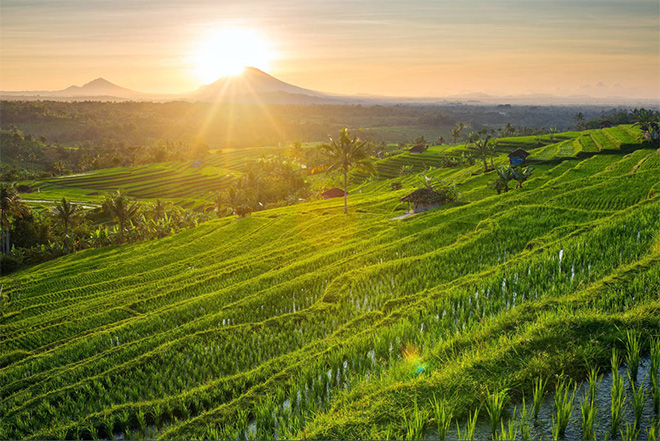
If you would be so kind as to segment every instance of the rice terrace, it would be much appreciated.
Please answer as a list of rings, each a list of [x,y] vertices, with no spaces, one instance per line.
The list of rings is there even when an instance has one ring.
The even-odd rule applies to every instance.
[[[407,7],[358,1],[312,8],[296,0],[283,6],[255,0],[268,19],[241,3],[227,1],[224,8],[197,0],[176,7],[156,0],[148,13],[127,2],[23,2],[2,2],[2,88],[0,102],[0,440],[464,440],[656,440],[660,435],[660,46],[657,3],[641,0],[623,6],[616,2],[559,2],[551,7],[536,3],[415,1]],[[100,79],[64,89],[74,78],[96,75],[100,66],[140,92]],[[633,54],[643,50],[649,59],[625,58],[637,81],[616,67],[624,57],[612,48],[616,39]],[[568,76],[558,56],[574,56],[573,50],[590,59],[574,61]],[[613,21],[628,33],[605,38],[601,31]],[[53,58],[79,67],[81,73],[61,73]],[[578,33],[570,25],[580,14],[593,17]],[[490,75],[473,73],[476,53]],[[573,43],[547,37],[558,28]],[[475,19],[469,11],[491,15],[492,23]],[[187,45],[173,40],[167,29],[177,29]],[[539,22],[535,34],[517,21]],[[445,52],[442,70],[430,55]],[[507,48],[529,54],[523,64]],[[445,38],[463,49],[437,43]]]

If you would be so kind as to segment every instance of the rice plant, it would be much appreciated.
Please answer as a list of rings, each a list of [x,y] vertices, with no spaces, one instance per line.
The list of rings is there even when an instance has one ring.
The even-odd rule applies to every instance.
[[[432,408],[434,413],[438,431],[438,439],[443,440],[445,439],[450,426],[451,421],[453,416],[453,412],[449,405],[446,401],[439,401],[434,394],[431,403]]]
[[[596,433],[594,425],[597,412],[597,408],[595,399],[592,399],[591,390],[590,388],[587,392],[586,390],[580,405],[581,414],[582,436],[582,440],[591,440],[595,439]]]
[[[508,421],[506,427],[503,421],[500,425],[500,431],[492,438],[495,440],[515,440],[518,430],[518,423],[515,417],[516,415],[516,410],[514,407],[511,417]]]
[[[538,376],[534,384],[533,393],[533,418],[536,419],[538,415],[545,392],[548,380]]]
[[[522,400],[519,425],[520,431],[520,438],[522,441],[526,441],[531,439],[530,424],[525,398],[523,394]]]
[[[634,424],[633,426],[635,430],[639,431],[640,427],[645,398],[646,395],[644,389],[644,381],[638,386],[636,386],[629,372],[628,376],[630,385],[632,392],[632,403],[634,414]]]
[[[406,412],[403,413],[405,429],[406,429],[406,440],[415,441],[422,440],[424,436],[424,430],[426,422],[428,416],[427,413],[419,409],[416,399],[414,402],[414,406],[410,415]]]
[[[457,436],[459,440],[475,440],[476,427],[479,413],[478,407],[473,413],[469,413],[465,428],[463,432],[461,432],[460,428],[457,421]]]
[[[614,370],[613,374],[613,380],[611,392],[611,415],[612,423],[611,432],[612,436],[616,436],[619,432],[622,417],[626,403],[626,399],[624,387],[624,381],[620,374]]]
[[[640,429],[636,428],[634,424],[631,425],[628,421],[625,425],[625,431],[621,430],[620,435],[622,440],[628,440],[632,441],[639,440]]]
[[[555,392],[554,403],[555,412],[552,419],[553,427],[553,433],[555,437],[563,438],[572,412],[572,407],[578,385],[574,385],[571,392],[571,387],[573,383],[571,379],[565,380],[557,384]]]
[[[626,339],[625,343],[627,354],[627,363],[629,372],[633,382],[637,381],[641,349],[641,337],[639,331],[627,330],[626,333]]]
[[[487,412],[489,416],[491,425],[491,437],[495,437],[501,421],[505,406],[508,401],[508,394],[507,396],[508,389],[502,389],[497,392],[491,393],[487,396],[485,404]]]
[[[599,368],[597,367],[593,367],[589,370],[588,377],[588,397],[589,401],[595,403],[597,390],[603,378],[598,376]]]
[[[615,348],[613,348],[612,351],[612,355],[610,359],[611,369],[613,375],[618,375],[618,371],[621,363],[619,356]]]
[[[647,439],[650,441],[655,441],[658,439],[658,435],[660,431],[660,419],[656,419],[656,421],[655,422],[651,422],[648,428],[647,429]]]
[[[654,410],[657,415],[660,410],[660,383],[659,379],[660,363],[660,338],[656,338],[651,341],[651,348],[650,355],[651,361],[650,366],[651,388]]]

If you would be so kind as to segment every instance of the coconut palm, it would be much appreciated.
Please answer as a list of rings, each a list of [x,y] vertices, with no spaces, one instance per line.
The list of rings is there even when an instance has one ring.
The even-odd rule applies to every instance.
[[[643,108],[639,109],[634,109],[632,113],[636,121],[634,125],[639,126],[641,130],[645,133],[645,139],[648,140],[655,141],[659,138],[658,133],[660,129],[659,123],[660,119],[660,112],[659,112]]]
[[[17,217],[21,218],[27,213],[28,209],[21,201],[16,188],[13,184],[3,183],[0,187],[0,250],[7,255],[11,249],[10,242],[10,223],[11,217]]]
[[[112,215],[119,228],[119,242],[124,243],[124,234],[131,222],[137,215],[140,209],[140,203],[132,200],[127,197],[118,190],[112,198],[107,198],[103,205],[104,209]]]
[[[472,133],[469,137],[468,148],[478,151],[482,158],[484,168],[484,172],[489,171],[487,162],[486,157],[490,155],[494,155],[495,143],[490,143],[491,135],[486,134],[481,132],[479,133]],[[491,166],[492,164],[492,160],[491,158]]]
[[[452,130],[450,134],[452,138],[454,143],[457,143],[458,139],[460,139],[461,136],[461,132],[465,126],[466,125],[462,122],[458,122],[456,128]]]
[[[57,204],[53,210],[53,215],[57,220],[59,224],[63,226],[65,236],[69,235],[68,234],[68,230],[70,225],[74,225],[78,218],[80,214],[80,210],[78,205],[75,205],[68,201],[63,197],[60,203]]]
[[[514,126],[509,122],[507,122],[507,124],[498,129],[500,136],[505,137],[514,135],[516,130]]]
[[[301,164],[305,163],[306,157],[306,152],[300,140],[296,140],[293,144],[290,145],[286,152],[287,156]]]
[[[575,126],[578,130],[582,130],[585,128],[586,122],[584,114],[581,112],[579,112],[574,115],[574,120]]]
[[[350,132],[345,128],[340,131],[339,137],[335,139],[330,138],[330,144],[326,144],[320,147],[327,158],[326,167],[326,173],[336,169],[341,169],[343,173],[344,199],[344,213],[347,214],[347,177],[349,169],[354,168],[359,168],[371,174],[375,174],[375,169],[371,161],[367,143],[358,139],[357,134]]]
[[[168,206],[171,206],[171,202],[161,202],[158,198],[156,202],[153,206],[152,211],[152,215],[153,219],[157,221],[163,218],[166,214]]]

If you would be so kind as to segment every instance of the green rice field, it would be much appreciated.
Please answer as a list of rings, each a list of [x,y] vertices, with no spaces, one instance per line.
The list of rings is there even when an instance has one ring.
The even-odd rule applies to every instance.
[[[419,156],[407,153],[379,160],[375,179],[359,175],[349,190],[349,214],[343,215],[343,198],[310,202],[258,212],[247,218],[224,217],[162,239],[81,251],[0,278],[2,305],[0,332],[0,439],[440,439],[446,428],[448,440],[465,436],[473,420],[477,439],[524,439],[524,432],[546,437],[560,429],[563,388],[580,385],[571,417],[567,419],[566,436],[581,440],[587,423],[589,372],[618,372],[593,385],[603,404],[595,412],[594,433],[616,440],[634,434],[646,440],[658,431],[658,378],[660,354],[660,151],[641,142],[638,129],[624,126],[557,135],[552,139],[504,139],[494,165],[507,164],[506,153],[521,147],[529,151],[534,174],[522,187],[499,195],[493,190],[495,172],[484,173],[479,158],[473,166],[438,168],[441,155],[460,155],[463,147],[435,146]],[[40,193],[74,191],[96,193],[120,188],[138,198],[197,197],[222,186],[227,174],[242,172],[239,153],[225,152],[196,167],[174,163],[97,172],[48,180]],[[408,207],[398,200],[412,191],[426,175],[458,185],[458,202],[395,221]],[[532,417],[539,379],[546,382],[542,413]],[[413,165],[413,173],[401,177],[400,167]],[[626,378],[639,365],[641,374]]]

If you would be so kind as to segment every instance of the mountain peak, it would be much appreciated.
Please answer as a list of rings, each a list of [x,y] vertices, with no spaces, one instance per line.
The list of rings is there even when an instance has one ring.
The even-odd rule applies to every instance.
[[[83,85],[82,87],[117,87],[116,85],[112,83],[101,77],[98,78],[93,80]]]

